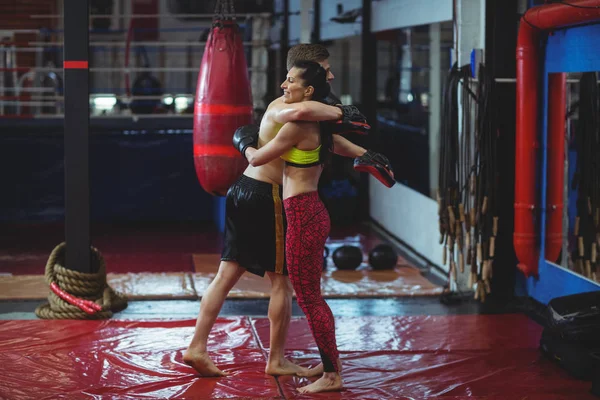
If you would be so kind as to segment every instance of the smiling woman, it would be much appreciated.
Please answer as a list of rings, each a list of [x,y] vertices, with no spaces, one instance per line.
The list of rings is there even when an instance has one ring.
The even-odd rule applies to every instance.
[[[314,71],[306,69],[310,62],[302,61],[297,61],[288,73],[285,81],[280,85],[283,90],[283,101],[286,103],[295,103],[312,98],[317,99],[323,99],[329,94],[330,88],[328,84],[323,85],[316,88],[307,84],[307,82],[311,81],[320,75],[325,75],[326,77],[329,73],[322,67]]]

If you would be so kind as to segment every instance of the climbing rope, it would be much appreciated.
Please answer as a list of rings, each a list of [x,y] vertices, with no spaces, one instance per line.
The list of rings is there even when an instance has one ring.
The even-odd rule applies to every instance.
[[[461,183],[464,178],[462,165],[463,161],[459,143],[459,86],[465,73],[455,63],[448,75],[447,82],[444,88],[442,108],[442,125],[440,135],[440,156],[438,194],[438,203],[439,225],[441,237],[439,243],[444,245],[443,260],[444,265],[449,262],[449,290],[453,292],[456,288],[457,268],[455,254],[458,253],[459,264],[458,268],[461,268],[462,252],[462,229],[460,207],[462,194]],[[468,113],[468,108],[463,112]]]
[[[477,86],[470,77],[471,73],[469,64],[460,68],[455,64],[449,73],[443,96],[438,193],[438,206],[440,242],[444,246],[443,264],[449,263],[449,292],[457,290],[457,272],[464,272],[465,264],[470,265],[469,288],[475,288],[475,298],[485,301],[485,295],[491,292],[490,286],[498,222],[496,206],[497,188],[497,159],[496,155],[497,125],[493,89],[496,82],[483,65],[480,66]],[[459,104],[462,112],[459,119]]]
[[[38,307],[35,312],[39,318],[48,319],[106,319],[112,317],[113,313],[123,310],[127,307],[127,300],[125,296],[114,291],[108,284],[106,280],[106,267],[103,257],[96,248],[91,247],[91,262],[97,273],[84,273],[64,268],[65,260],[66,246],[64,242],[54,248],[47,262],[45,272],[45,280],[50,285],[49,302]]]
[[[471,223],[474,227],[474,235],[473,242],[477,245],[471,249],[471,283],[477,281],[476,298],[485,299],[485,295],[491,292],[490,285],[492,277],[492,270],[495,253],[495,242],[498,231],[497,196],[498,195],[497,146],[498,131],[495,86],[495,81],[484,65],[480,65],[478,79],[478,88],[477,92],[478,102],[476,141],[476,161],[474,165],[474,175],[475,187],[471,187],[471,192],[475,194],[475,210]],[[476,255],[477,262],[473,261]]]

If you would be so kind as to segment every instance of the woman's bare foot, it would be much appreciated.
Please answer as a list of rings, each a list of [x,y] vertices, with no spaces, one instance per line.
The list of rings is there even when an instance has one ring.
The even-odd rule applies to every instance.
[[[343,383],[341,377],[338,373],[326,373],[316,381],[306,386],[296,389],[301,393],[315,393],[333,391],[341,391],[343,388]]]
[[[290,375],[307,376],[305,374],[309,371],[307,368],[301,367],[285,359],[275,361],[269,361],[265,369],[265,373],[272,375]]]
[[[194,352],[189,349],[184,352],[183,357],[183,361],[188,365],[195,369],[200,375],[207,377],[212,377],[227,376],[227,374],[216,367],[206,352]]]

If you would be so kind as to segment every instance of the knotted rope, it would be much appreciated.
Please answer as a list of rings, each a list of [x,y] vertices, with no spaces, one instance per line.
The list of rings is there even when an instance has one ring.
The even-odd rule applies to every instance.
[[[48,259],[45,270],[45,279],[51,290],[48,297],[49,302],[38,307],[35,311],[37,316],[44,319],[106,319],[112,317],[113,313],[127,308],[127,300],[124,295],[116,292],[108,285],[106,278],[106,265],[101,253],[95,248],[91,246],[91,263],[97,273],[84,273],[64,268],[66,249],[66,244],[63,242],[54,248]]]

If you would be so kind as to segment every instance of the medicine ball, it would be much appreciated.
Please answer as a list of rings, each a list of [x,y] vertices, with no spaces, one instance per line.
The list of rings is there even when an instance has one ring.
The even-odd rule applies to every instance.
[[[333,252],[332,258],[337,268],[343,270],[348,270],[355,269],[362,264],[363,256],[362,250],[359,247],[346,245],[340,247]]]
[[[327,258],[329,257],[330,251],[327,246],[324,247],[323,264],[323,270],[326,270],[327,266]]]
[[[372,249],[369,255],[369,263],[372,267],[372,268],[377,270],[384,269],[390,269],[394,267],[397,263],[398,256],[394,250],[390,245],[384,244],[380,244]]]

